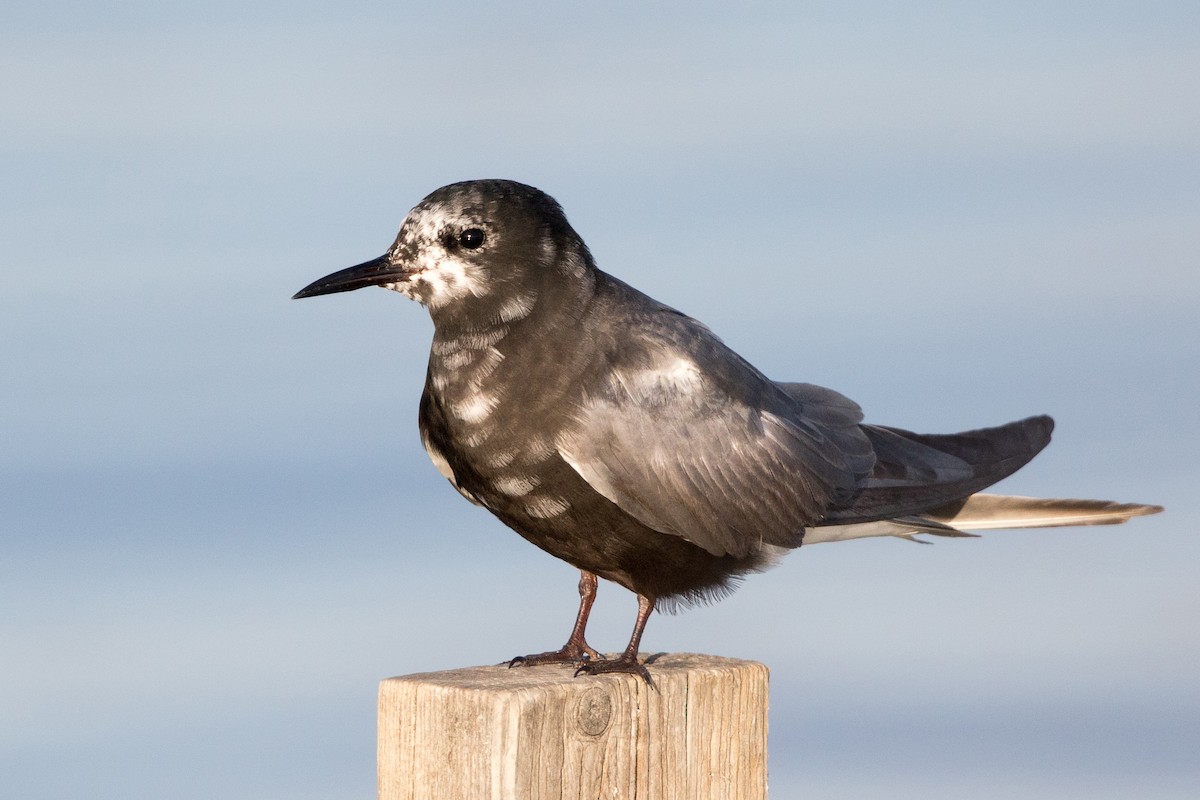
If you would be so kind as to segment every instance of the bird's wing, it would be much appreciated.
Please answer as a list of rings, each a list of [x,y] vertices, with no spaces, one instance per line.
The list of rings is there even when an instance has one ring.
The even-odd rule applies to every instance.
[[[814,396],[809,414],[803,405],[703,331],[692,331],[674,342],[654,341],[648,346],[631,346],[627,337],[620,357],[607,363],[580,402],[573,422],[556,442],[563,459],[597,491],[651,529],[683,537],[713,554],[743,557],[764,544],[798,547],[805,527],[814,524],[835,499],[850,495],[874,462],[869,443],[858,425],[857,407],[840,396],[841,408],[822,408]]]

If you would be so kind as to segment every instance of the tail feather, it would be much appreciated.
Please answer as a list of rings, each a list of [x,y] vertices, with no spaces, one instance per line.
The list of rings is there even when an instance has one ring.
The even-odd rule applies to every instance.
[[[861,489],[848,504],[830,509],[825,513],[824,521],[829,524],[863,523],[925,513],[929,508],[952,504],[986,488],[1021,468],[1049,443],[1054,422],[1047,416],[1037,416],[1000,426],[944,435],[924,435],[889,427],[861,425],[875,452],[877,462]]]
[[[1120,524],[1133,517],[1157,513],[1163,510],[1161,506],[1096,500],[1066,499],[1046,499],[981,493],[929,511],[922,515],[933,521],[960,529],[977,530]]]
[[[804,544],[883,536],[893,536],[919,542],[914,536],[922,534],[950,537],[968,537],[976,535],[966,531],[1120,524],[1134,517],[1160,513],[1162,506],[1097,500],[1033,498],[979,493],[918,515],[870,522],[821,526],[806,529],[803,539]]]

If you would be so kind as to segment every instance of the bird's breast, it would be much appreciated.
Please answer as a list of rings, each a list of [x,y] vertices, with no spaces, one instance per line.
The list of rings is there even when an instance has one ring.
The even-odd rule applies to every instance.
[[[493,345],[468,350],[458,349],[432,354],[420,419],[423,443],[435,465],[467,498],[502,514],[522,514],[546,521],[562,515],[572,506],[563,485],[564,471],[570,469],[557,454],[556,441],[563,417],[563,398],[549,396],[545,386],[527,368],[512,370],[513,364]]]

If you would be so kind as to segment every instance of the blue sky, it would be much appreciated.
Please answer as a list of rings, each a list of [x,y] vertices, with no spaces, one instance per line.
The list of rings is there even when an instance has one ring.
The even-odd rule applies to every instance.
[[[650,621],[645,646],[761,659],[772,668],[772,796],[860,798],[1193,797],[1200,786],[1199,514],[1195,408],[1200,395],[1200,13],[1194,3],[681,3],[564,10],[552,4],[40,3],[0,11],[0,216],[5,290],[0,295],[0,769],[8,795],[25,798],[364,798],[374,793],[374,689],[383,676],[497,661],[560,643],[573,617],[576,575],[459,498],[426,461],[414,425],[431,327],[422,309],[382,290],[291,303],[289,295],[316,277],[382,253],[407,210],[437,185],[473,177],[517,178],[557,196],[605,269],[702,320],[771,376],[826,384],[860,401],[872,421],[932,432],[958,430],[1047,411],[1059,421],[1052,447],[1000,488],[1015,493],[1162,502],[1168,513],[1122,527],[996,534],[929,547],[877,540],[805,548],[719,605]],[[604,650],[624,645],[636,605],[626,591],[603,585],[590,639]]]

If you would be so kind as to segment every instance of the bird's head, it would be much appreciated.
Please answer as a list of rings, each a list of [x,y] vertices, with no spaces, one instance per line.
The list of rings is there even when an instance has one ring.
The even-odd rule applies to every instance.
[[[352,290],[368,286],[382,286],[396,291],[426,306],[436,321],[468,318],[476,322],[504,322],[525,316],[545,292],[589,282],[592,267],[591,257],[554,199],[532,187],[506,180],[479,180],[447,185],[430,194],[408,214],[393,245],[383,256],[323,277],[295,294],[295,299]]]

